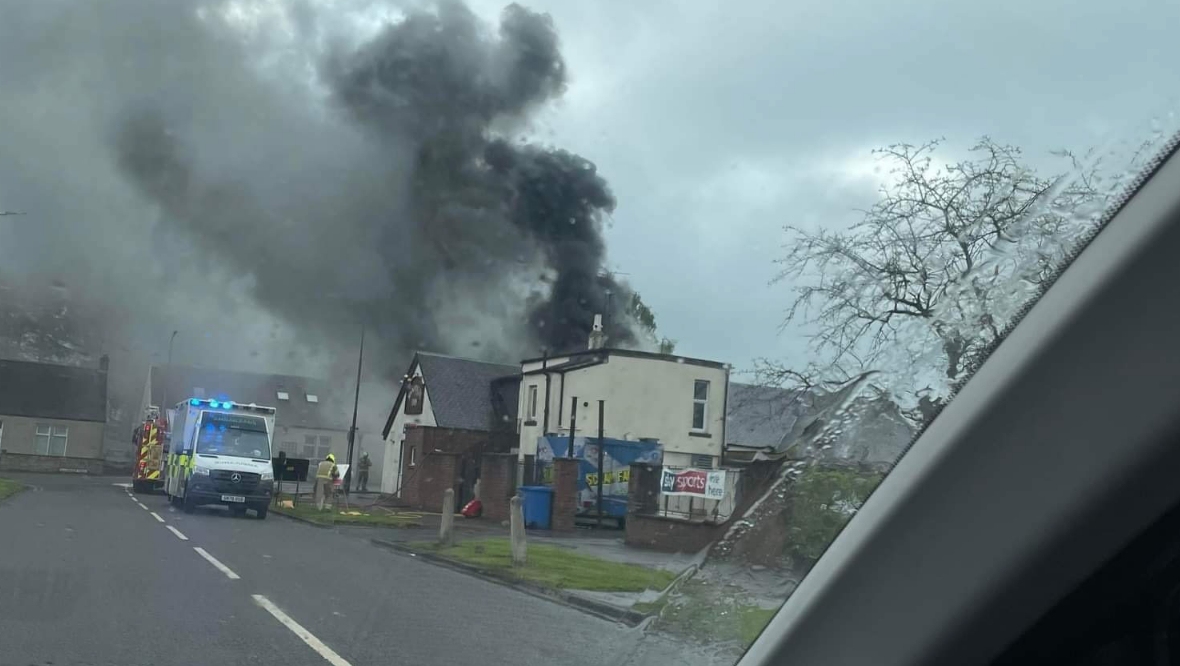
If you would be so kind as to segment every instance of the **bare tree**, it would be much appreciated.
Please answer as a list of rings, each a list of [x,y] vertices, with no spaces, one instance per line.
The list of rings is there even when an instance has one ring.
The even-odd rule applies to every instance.
[[[1094,175],[1042,178],[1024,164],[1020,150],[984,137],[964,160],[936,167],[933,157],[941,142],[894,145],[874,152],[889,168],[894,181],[882,187],[879,200],[848,230],[810,230],[787,225],[788,239],[775,282],[790,282],[795,292],[783,325],[800,324],[815,331],[810,341],[813,362],[803,369],[763,360],[756,369],[762,381],[809,386],[824,383],[842,383],[868,369],[906,378],[912,396],[926,396],[927,408],[936,402],[986,354],[1018,311],[1054,273],[1081,229],[1091,227],[1102,207]],[[1063,152],[1076,168],[1081,164]]]

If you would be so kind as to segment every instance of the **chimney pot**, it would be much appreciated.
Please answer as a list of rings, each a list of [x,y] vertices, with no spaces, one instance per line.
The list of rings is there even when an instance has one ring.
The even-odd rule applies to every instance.
[[[594,317],[593,327],[588,339],[588,349],[598,349],[604,347],[606,339],[602,324],[602,315],[597,313]]]

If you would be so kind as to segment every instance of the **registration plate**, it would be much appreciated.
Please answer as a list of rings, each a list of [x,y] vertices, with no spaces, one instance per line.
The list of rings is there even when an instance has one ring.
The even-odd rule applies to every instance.
[[[226,495],[221,495],[221,501],[225,502],[240,503],[244,503],[246,498],[242,496]]]

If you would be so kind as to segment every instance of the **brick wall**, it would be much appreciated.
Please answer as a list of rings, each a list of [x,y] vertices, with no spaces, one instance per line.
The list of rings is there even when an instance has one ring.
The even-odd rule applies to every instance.
[[[515,493],[517,462],[517,455],[509,453],[485,453],[481,458],[481,499],[483,506],[483,516],[491,521],[500,522],[509,518],[509,499]]]
[[[658,508],[660,490],[661,466],[638,463],[630,465],[630,473],[628,489],[628,513],[645,514],[655,513]]]
[[[728,525],[699,521],[693,521],[649,515],[629,514],[626,521],[624,541],[627,545],[666,552],[685,553],[697,553],[725,534]]]
[[[458,476],[465,458],[469,461],[479,460],[484,453],[507,453],[517,440],[514,434],[460,429],[429,427],[413,427],[407,429],[401,461],[402,473],[401,503],[409,507],[431,511],[441,511],[443,489],[451,488],[456,490],[456,502],[460,501],[458,495],[460,480]]]
[[[554,472],[553,483],[554,493],[551,528],[555,531],[574,531],[574,518],[577,511],[577,484],[579,460],[568,458],[556,458],[554,462]]]
[[[0,470],[7,471],[41,472],[46,473],[82,473],[100,475],[104,473],[104,458],[88,458],[57,456],[47,456],[0,451]]]

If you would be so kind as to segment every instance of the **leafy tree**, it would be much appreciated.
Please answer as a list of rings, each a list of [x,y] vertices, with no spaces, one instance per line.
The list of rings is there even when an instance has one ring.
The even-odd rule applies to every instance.
[[[655,316],[650,307],[645,304],[638,292],[632,291],[626,308],[627,312],[638,324],[647,340],[655,345],[660,353],[669,354],[674,352],[676,341],[658,334]]]

